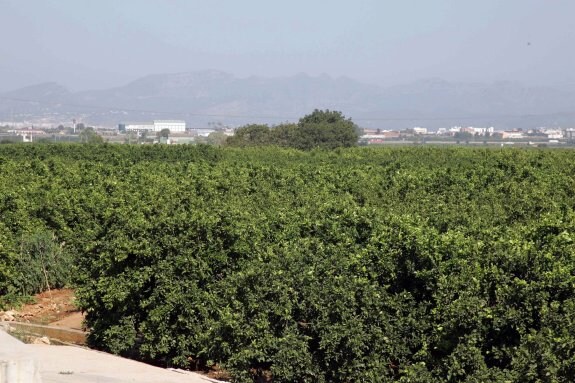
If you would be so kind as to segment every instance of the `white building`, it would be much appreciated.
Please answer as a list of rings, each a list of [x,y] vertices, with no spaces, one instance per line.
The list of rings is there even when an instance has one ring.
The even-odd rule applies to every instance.
[[[119,125],[119,130],[128,132],[129,131],[144,132],[142,131],[159,132],[164,129],[168,129],[170,133],[181,132],[186,132],[186,122],[179,120],[155,120],[151,123],[128,123]]]
[[[169,129],[171,133],[178,132],[185,132],[186,130],[186,122],[181,120],[155,120],[153,123],[155,133],[156,132],[158,132],[164,129]]]
[[[154,131],[154,124],[148,123],[127,123],[125,124],[120,124],[119,126],[119,130],[128,132],[133,131],[137,132],[150,131]]]
[[[476,134],[483,135],[489,134],[493,134],[495,130],[494,127],[483,128],[479,128],[471,127],[469,128],[474,130],[472,131]]]
[[[502,140],[503,139],[519,139],[524,138],[523,132],[521,131],[502,131],[504,132],[500,132]]]
[[[562,131],[559,129],[547,129],[543,130],[543,133],[546,134],[548,139],[562,139],[563,137],[563,131]]]

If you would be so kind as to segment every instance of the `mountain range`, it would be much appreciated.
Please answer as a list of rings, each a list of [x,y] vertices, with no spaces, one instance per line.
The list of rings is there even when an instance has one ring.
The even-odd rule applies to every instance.
[[[163,119],[184,119],[190,127],[204,127],[215,122],[231,126],[237,126],[249,123],[263,123],[276,124],[287,121],[294,121],[316,109],[338,110],[362,127],[389,129],[400,129],[417,126],[433,129],[455,125],[470,126],[494,126],[498,129],[529,128],[540,126],[575,127],[575,91],[562,90],[550,87],[532,87],[513,82],[475,83],[451,82],[439,79],[429,79],[388,87],[366,84],[346,77],[312,76],[305,74],[283,77],[266,78],[256,76],[241,78],[224,72],[210,70],[197,72],[149,75],[122,86],[107,89],[72,92],[57,83],[45,83],[27,87],[0,94],[0,121],[30,121],[68,124],[74,119],[89,124],[113,126],[123,122]]]

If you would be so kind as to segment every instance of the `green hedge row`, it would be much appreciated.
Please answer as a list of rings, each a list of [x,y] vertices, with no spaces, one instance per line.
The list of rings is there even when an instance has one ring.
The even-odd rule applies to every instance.
[[[0,149],[0,240],[0,283],[9,284],[22,253],[15,244],[23,234],[41,231],[73,259],[79,304],[86,312],[92,346],[168,366],[203,368],[220,363],[237,381],[312,382],[570,382],[575,380],[575,198],[575,151],[439,148],[354,149],[303,152],[268,148],[236,150],[200,147],[135,147],[97,146],[12,146]]]

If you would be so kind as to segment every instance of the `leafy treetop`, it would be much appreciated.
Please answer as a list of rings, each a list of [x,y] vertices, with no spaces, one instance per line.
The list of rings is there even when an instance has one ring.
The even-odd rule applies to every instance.
[[[356,146],[358,139],[358,127],[350,119],[346,119],[340,111],[321,110],[315,109],[312,113],[301,118],[297,124],[284,124],[271,128],[266,125],[251,124],[237,129],[235,136],[227,139],[226,145],[238,147],[272,145],[284,147],[290,147],[302,150],[309,150],[315,148],[333,149],[339,147],[347,147]]]

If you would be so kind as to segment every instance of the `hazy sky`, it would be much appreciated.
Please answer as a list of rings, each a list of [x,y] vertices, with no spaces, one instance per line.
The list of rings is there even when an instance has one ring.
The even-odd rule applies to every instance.
[[[0,0],[0,91],[46,81],[56,81],[74,90],[100,88],[123,84],[146,74],[218,69],[241,76],[260,75],[266,76],[291,75],[301,72],[344,76],[385,85],[438,76],[447,80],[482,81],[515,80],[534,84],[575,85],[575,27],[573,23],[575,0],[294,0],[286,1],[250,0]]]

